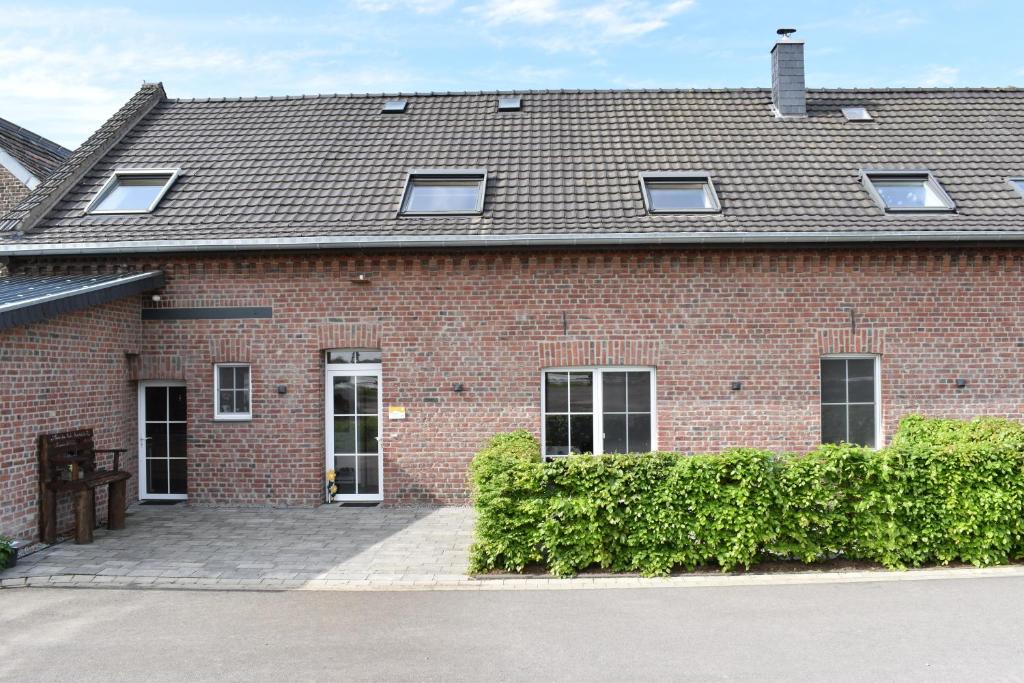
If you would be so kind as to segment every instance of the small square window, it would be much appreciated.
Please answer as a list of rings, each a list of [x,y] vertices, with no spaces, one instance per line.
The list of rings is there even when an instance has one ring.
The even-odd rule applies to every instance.
[[[720,211],[720,206],[714,186],[709,175],[701,172],[681,173],[649,173],[640,174],[641,184],[644,202],[649,213],[703,213]]]
[[[951,211],[955,210],[955,205],[932,174],[927,171],[865,171],[862,176],[864,184],[875,201],[884,209],[891,212],[914,212]]]
[[[251,367],[247,364],[216,364],[214,373],[215,419],[220,420],[248,420],[252,419],[251,398]]]
[[[520,96],[508,96],[506,97],[500,97],[498,101],[498,111],[519,111],[522,107],[522,101]]]
[[[870,121],[874,119],[865,107],[846,107],[841,109],[846,121]]]
[[[1024,177],[1019,177],[1015,178],[1010,178],[1009,182],[1014,189],[1024,197]]]
[[[404,215],[431,215],[478,214],[482,212],[487,173],[483,170],[426,170],[411,172],[408,177],[400,212]]]
[[[407,101],[403,99],[386,100],[382,109],[382,113],[405,113],[407,106]]]
[[[86,213],[99,214],[148,213],[153,210],[178,176],[178,170],[123,169],[115,171],[87,206]]]

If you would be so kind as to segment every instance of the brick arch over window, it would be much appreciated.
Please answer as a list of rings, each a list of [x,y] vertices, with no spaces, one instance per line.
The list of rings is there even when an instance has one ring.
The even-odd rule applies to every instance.
[[[661,350],[661,343],[657,341],[603,340],[593,341],[575,341],[541,342],[539,346],[539,355],[541,367],[605,366],[623,365],[630,366],[659,366]]]
[[[358,348],[379,349],[381,342],[381,328],[379,324],[371,323],[321,323],[317,332],[317,347],[319,351],[331,349],[352,348]]]
[[[885,349],[886,330],[866,328],[852,331],[848,328],[840,328],[838,329],[818,329],[817,334],[817,343],[819,356],[831,354],[854,354],[858,353],[884,355]]]

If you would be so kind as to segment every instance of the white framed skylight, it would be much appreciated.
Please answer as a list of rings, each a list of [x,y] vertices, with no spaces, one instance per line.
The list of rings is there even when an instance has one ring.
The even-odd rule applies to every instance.
[[[180,169],[116,169],[88,204],[85,210],[86,214],[132,214],[152,212],[180,174]]]
[[[1024,198],[1024,176],[1020,177],[1012,177],[1007,180],[1013,188]]]
[[[503,96],[498,99],[497,108],[499,112],[504,111],[519,111],[522,107],[522,98],[519,96]]]
[[[641,172],[639,177],[645,207],[648,213],[712,213],[721,211],[719,200],[709,173],[701,171],[683,171],[679,172]]]
[[[400,215],[472,215],[482,213],[488,171],[484,169],[414,169],[408,174],[399,211]]]
[[[384,102],[382,109],[382,113],[405,113],[407,106],[407,100],[403,99],[392,99]]]
[[[873,118],[869,111],[865,107],[861,107],[846,107],[842,108],[842,114],[846,120],[855,122],[860,121],[871,121]]]
[[[935,177],[928,170],[864,170],[861,174],[862,182],[874,201],[886,212],[947,212],[956,210],[955,204]]]

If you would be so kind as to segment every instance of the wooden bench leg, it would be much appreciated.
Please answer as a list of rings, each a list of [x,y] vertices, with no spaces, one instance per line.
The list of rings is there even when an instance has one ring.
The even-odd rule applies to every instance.
[[[108,487],[108,497],[107,528],[110,530],[120,530],[125,528],[126,524],[126,491],[127,481],[123,480],[110,483]]]
[[[57,533],[57,517],[56,492],[44,486],[41,492],[40,517],[40,542],[48,544],[52,544],[56,543]]]
[[[75,510],[75,541],[79,544],[87,544],[93,542],[93,535],[95,524],[95,513],[94,494],[93,489],[85,489],[76,493]]]

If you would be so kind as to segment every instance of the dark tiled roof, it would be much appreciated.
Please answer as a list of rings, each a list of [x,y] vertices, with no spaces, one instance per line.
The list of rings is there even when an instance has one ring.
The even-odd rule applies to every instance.
[[[0,147],[14,158],[38,179],[42,180],[46,178],[70,156],[71,151],[53,142],[4,119],[0,118]]]
[[[496,113],[497,93],[402,95],[410,102],[405,114],[381,114],[382,95],[226,100],[162,100],[18,243],[310,238],[326,236],[383,237],[538,235],[682,234],[998,231],[1024,231],[1024,202],[1005,180],[1024,173],[1024,89],[809,90],[807,119],[776,120],[770,113],[770,90],[549,91],[523,93],[523,111]],[[464,217],[396,217],[406,171],[424,167],[484,167],[490,175],[483,215]],[[928,168],[958,205],[956,214],[887,215],[872,201],[857,177],[861,168]],[[116,167],[180,167],[182,174],[152,215],[83,216],[84,206]],[[638,185],[638,171],[699,170],[711,172],[724,210],[719,214],[647,216]],[[874,118],[871,122],[847,122],[840,111],[843,106],[866,106]]]

